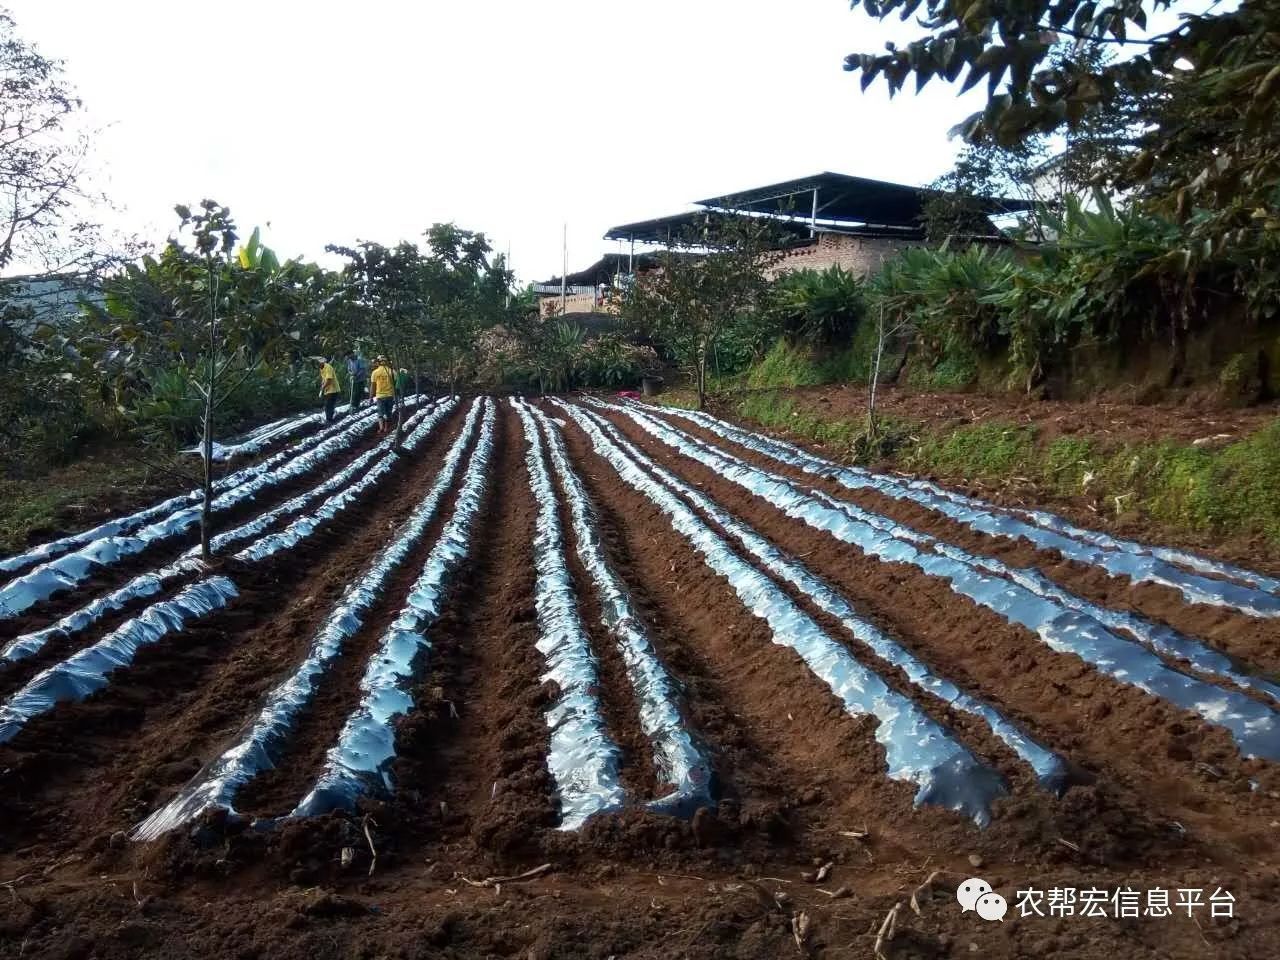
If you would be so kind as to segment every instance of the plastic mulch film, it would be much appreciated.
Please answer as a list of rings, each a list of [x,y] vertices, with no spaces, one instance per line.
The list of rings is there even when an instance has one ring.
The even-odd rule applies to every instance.
[[[666,412],[689,419],[727,438],[742,442],[746,438],[763,445],[759,452],[768,453],[764,446],[812,459],[818,469],[848,471],[902,487],[925,491],[970,507],[1021,516],[1046,529],[1107,550],[1116,550],[1140,556],[1149,556],[1199,572],[1227,578],[1272,594],[1280,594],[1280,580],[1255,571],[1178,549],[1144,544],[1076,526],[1060,516],[1041,510],[1000,507],[947,489],[930,482],[874,473],[860,468],[846,467],[815,457],[799,447],[743,429],[704,412],[671,410]]]
[[[711,805],[712,768],[701,746],[689,732],[679,707],[678,687],[663,665],[626,589],[605,558],[599,538],[597,517],[586,490],[568,460],[562,436],[546,415],[534,406],[528,408],[545,432],[552,465],[561,483],[569,508],[579,558],[601,603],[603,624],[618,645],[638,709],[641,725],[651,744],[658,783],[674,785],[674,791],[647,804],[652,811],[690,818],[699,807]]]
[[[1280,684],[1258,675],[1248,666],[1202,642],[1186,636],[1166,625],[1155,623],[1137,614],[1114,610],[1086,600],[1066,590],[1033,568],[1012,567],[999,559],[971,554],[936,538],[818,491],[809,491],[811,495],[857,520],[868,524],[885,533],[978,569],[1006,579],[1041,597],[1083,614],[1112,630],[1123,630],[1159,653],[1176,660],[1184,660],[1198,672],[1230,681],[1243,688],[1261,692],[1280,702]],[[640,411],[628,409],[628,413],[644,426],[646,422],[663,433],[656,435],[667,443],[671,437],[742,466],[750,465],[721,448],[694,437]]]
[[[202,491],[197,489],[168,499],[132,514],[111,519],[91,529],[63,537],[0,561],[0,572],[13,572],[40,562],[44,562],[77,548],[104,538],[127,533],[183,507],[202,500]],[[258,476],[315,446],[334,434],[352,427],[352,421],[344,420],[299,442],[263,461],[234,472],[215,481],[214,492],[219,493],[229,490]],[[373,411],[357,414],[358,420],[371,415]]]
[[[830,498],[804,492],[784,479],[685,440],[681,435],[641,414],[633,417],[640,426],[674,448],[789,515],[885,561],[908,564],[947,581],[953,591],[1030,630],[1056,652],[1074,654],[1104,674],[1200,715],[1209,723],[1228,729],[1244,755],[1280,761],[1280,725],[1275,710],[1234,690],[1222,688],[1172,668],[1145,647],[1111,632],[1094,618],[1040,596],[1011,581],[983,573],[970,556],[952,547],[947,554],[923,551],[911,543],[853,517]]]
[[[858,615],[852,605],[828,583],[727,511],[706,495],[648,459],[604,419],[588,414],[626,454],[646,465],[661,482],[682,496],[714,521],[774,574],[795,586],[826,613],[836,619],[859,641],[878,657],[901,669],[912,683],[943,701],[953,709],[973,715],[985,722],[992,732],[1032,768],[1040,786],[1055,793],[1065,788],[1067,771],[1064,761],[1056,754],[1038,743],[990,705],[963,691],[950,681],[935,674],[911,652]]]
[[[534,590],[539,636],[536,646],[545,659],[546,671],[541,681],[554,681],[559,694],[544,713],[550,736],[547,764],[555,783],[561,814],[560,830],[577,830],[593,815],[620,809],[626,800],[619,778],[620,752],[607,733],[596,692],[599,688],[598,666],[578,613],[576,596],[567,563],[556,497],[544,460],[542,439],[525,405],[513,402],[522,422],[527,442],[526,461],[536,508],[536,519],[533,552],[536,571]]]
[[[1280,582],[1262,575],[1180,551],[1146,547],[1077,528],[1044,511],[1008,511],[921,481],[910,481],[827,462],[796,447],[729,426],[713,418],[689,416],[695,422],[752,450],[817,475],[829,477],[852,489],[872,489],[894,498],[913,501],[987,535],[1026,539],[1040,549],[1059,551],[1067,559],[1099,567],[1112,575],[1169,587],[1182,593],[1187,602],[1229,607],[1256,617],[1280,617],[1280,597],[1275,595]],[[1240,581],[1230,582],[1189,572],[1184,566]]]
[[[341,654],[346,642],[362,628],[365,617],[381,596],[393,574],[403,566],[437,512],[456,475],[461,457],[473,436],[482,401],[476,400],[432,487],[400,527],[392,543],[348,586],[313,638],[306,656],[291,674],[269,693],[260,712],[229,748],[209,764],[173,800],[144,820],[130,835],[136,840],[150,841],[211,809],[222,808],[234,814],[234,801],[239,789],[256,775],[275,766],[299,712],[309,704],[322,677]]]
[[[202,507],[197,503],[178,510],[126,536],[109,536],[95,541],[75,551],[43,564],[0,587],[0,619],[15,617],[59,590],[73,587],[98,570],[144,550],[153,544],[182,533],[199,523]],[[370,419],[357,422],[304,453],[221,494],[213,500],[212,511],[220,512],[252,498],[262,491],[304,475],[335,455],[348,449],[374,428],[376,421]]]
[[[172,581],[205,571],[205,564],[197,559],[184,559],[175,563],[138,576],[116,590],[81,607],[45,628],[18,636],[0,650],[0,661],[19,661],[35,655],[51,640],[67,638],[83,630],[111,612],[121,609],[134,600],[157,595]]]
[[[313,425],[324,423],[324,413],[312,413],[276,421],[258,428],[241,437],[226,443],[212,442],[212,460],[217,461],[225,461],[244,456],[251,456],[284,438]],[[203,448],[199,444],[182,452],[202,456]],[[335,414],[344,414],[350,405],[343,405],[339,408],[335,408]]]
[[[749,611],[769,625],[775,643],[795,651],[815,675],[841,699],[850,715],[870,715],[878,720],[874,736],[886,751],[889,778],[916,784],[915,804],[932,804],[963,813],[982,827],[990,822],[992,802],[1007,793],[999,773],[982,762],[909,699],[887,686],[880,677],[863,666],[804,613],[777,584],[741,558],[681,500],[627,457],[581,409],[564,408],[587,433],[597,452],[612,465],[621,478],[667,514],[675,530],[690,542],[713,571],[725,578]]]
[[[222,441],[223,446],[235,447],[258,439],[269,434],[274,434],[278,430],[288,425],[300,422],[307,422],[316,414],[293,414],[261,425]],[[344,404],[334,410],[339,416],[348,409],[349,405]],[[199,452],[198,447],[192,447],[190,452]]]
[[[194,583],[169,600],[153,605],[143,614],[124,623],[96,643],[38,674],[0,706],[0,743],[7,742],[33,717],[51,710],[56,704],[81,700],[106,686],[109,672],[130,664],[139,649],[154,643],[169,634],[181,630],[186,624],[228,604],[238,594],[235,585],[227,577],[217,576]]]
[[[217,535],[211,538],[211,549],[216,552],[257,537],[283,517],[299,513],[315,501],[330,494],[344,486],[362,473],[371,463],[386,456],[395,444],[395,435],[389,435],[328,479],[236,528]],[[429,408],[413,414],[404,421],[404,429],[410,434],[429,412]],[[195,545],[188,551],[187,556],[194,556],[200,553],[200,545]]]
[[[158,594],[170,583],[206,570],[197,545],[177,562],[139,575],[107,595],[95,599],[43,629],[18,636],[0,651],[0,661],[16,661],[35,655],[52,639],[65,639],[87,628],[107,614],[122,609],[134,600]],[[298,512],[318,498],[329,494],[343,486],[379,457],[385,457],[394,443],[394,437],[388,437],[323,483],[238,527],[212,538],[210,547],[217,552],[242,541],[259,535],[281,517]],[[429,411],[424,410],[416,413],[406,421],[406,429],[412,429]],[[265,560],[272,552],[264,551],[255,554],[254,560]],[[284,547],[284,543],[275,541],[275,552]]]
[[[395,466],[395,457],[384,456],[376,462],[362,478],[328,499],[316,509],[295,519],[284,529],[261,538],[238,552],[236,558],[245,562],[255,562],[295,546],[321,526],[358,501]],[[451,398],[436,405],[404,439],[401,445],[403,450],[411,454],[457,406],[457,398]]]
[[[297,817],[319,815],[337,809],[354,810],[360,796],[387,796],[395,789],[390,769],[396,757],[396,721],[414,708],[411,684],[422,673],[431,645],[426,632],[439,618],[451,577],[468,552],[485,485],[491,455],[495,409],[487,400],[480,436],[463,479],[452,516],[439,537],[396,620],[385,631],[360,683],[361,701],[348,718],[334,746],[327,753],[324,768],[315,785],[289,815]]]

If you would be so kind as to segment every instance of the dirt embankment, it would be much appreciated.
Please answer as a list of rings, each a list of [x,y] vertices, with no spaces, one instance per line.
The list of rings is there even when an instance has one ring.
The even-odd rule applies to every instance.
[[[879,393],[877,405],[887,432],[898,439],[892,455],[876,467],[927,475],[964,492],[1001,505],[1050,509],[1081,525],[1125,537],[1192,549],[1272,575],[1280,575],[1280,515],[1264,493],[1277,456],[1275,432],[1264,431],[1280,417],[1280,401],[1236,409],[1190,403],[1148,405],[1100,400],[1088,402],[1039,400],[1016,394],[920,393],[890,388]],[[838,461],[849,457],[854,440],[865,430],[866,389],[845,385],[754,392],[713,404],[715,414],[732,419],[749,410],[753,429],[776,433]]]
[[[1042,438],[1049,441],[1060,436],[1109,437],[1113,442],[1167,440],[1189,443],[1205,438],[1228,437],[1237,439],[1265,426],[1280,416],[1280,400],[1236,409],[1213,404],[1185,403],[1140,404],[1102,399],[1086,401],[1044,400],[1012,392],[999,394],[924,392],[882,386],[877,392],[877,409],[886,416],[925,424],[939,430],[980,423],[1001,422],[1034,427]],[[859,419],[866,416],[866,388],[855,384],[788,389],[781,392],[802,410],[820,413],[832,419]]]

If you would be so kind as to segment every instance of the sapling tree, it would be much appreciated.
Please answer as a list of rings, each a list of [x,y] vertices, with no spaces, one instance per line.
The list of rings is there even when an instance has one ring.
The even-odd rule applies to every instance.
[[[623,296],[622,317],[657,341],[690,375],[695,385],[699,410],[705,405],[708,369],[722,338],[761,306],[769,286],[768,271],[781,257],[776,226],[767,219],[708,213],[700,221],[698,226],[658,256],[658,269],[638,279]]]
[[[201,421],[202,481],[201,548],[203,558],[210,559],[211,517],[214,475],[213,446],[215,414],[259,368],[282,356],[301,335],[293,325],[298,315],[295,302],[297,264],[291,262],[286,272],[271,253],[260,250],[256,230],[249,246],[239,254],[235,253],[236,227],[229,209],[211,200],[203,200],[196,210],[179,205],[180,228],[190,232],[192,248],[173,260],[178,281],[175,305],[181,318],[202,327],[207,335],[192,384],[204,407]]]
[[[147,256],[107,284],[103,305],[90,308],[79,332],[79,349],[96,367],[100,379],[117,391],[154,389],[160,381],[176,381],[179,401],[198,403],[200,468],[198,480],[203,491],[200,535],[202,556],[210,558],[214,434],[219,412],[253,376],[280,361],[287,361],[298,347],[307,318],[306,302],[317,290],[318,268],[295,261],[282,262],[254,236],[245,247],[236,250],[236,227],[229,209],[209,199],[194,207],[176,206],[180,229],[158,256]],[[153,424],[142,422],[138,431],[151,440]]]
[[[874,341],[870,360],[867,387],[867,409],[865,435],[865,449],[869,452],[875,450],[879,444],[881,431],[877,408],[878,388],[881,381],[884,356],[892,345],[906,339],[913,331],[912,316],[908,314],[891,315],[886,310],[885,303],[881,299],[874,311]]]

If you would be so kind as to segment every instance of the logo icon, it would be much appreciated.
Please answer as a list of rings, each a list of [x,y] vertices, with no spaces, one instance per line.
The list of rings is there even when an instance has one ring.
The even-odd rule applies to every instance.
[[[970,878],[957,887],[956,896],[964,912],[974,911],[984,920],[1001,922],[1009,909],[1004,896],[994,892],[990,884],[980,878]]]
[[[984,895],[979,898],[976,904],[976,913],[986,921],[1002,921],[1008,910],[1007,902],[1002,895],[993,892]]]
[[[956,893],[957,899],[962,908],[962,912],[967,912],[975,909],[978,899],[983,896],[992,892],[992,887],[984,880],[980,878],[972,878],[963,882],[958,888]]]

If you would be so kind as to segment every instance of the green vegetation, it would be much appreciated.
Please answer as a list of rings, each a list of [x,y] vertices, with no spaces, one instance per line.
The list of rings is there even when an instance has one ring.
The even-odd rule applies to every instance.
[[[1035,437],[1031,429],[998,422],[972,425],[940,436],[926,435],[910,456],[911,462],[951,476],[970,477],[1007,477],[1021,475],[1036,460]]]
[[[936,436],[877,414],[877,388],[890,382],[924,390],[1014,389],[1045,394],[1123,382],[1143,391],[1204,385],[1230,406],[1280,393],[1280,16],[1274,3],[1207,9],[1119,57],[1108,52],[1165,0],[960,6],[934,0],[857,0],[872,17],[925,11],[919,40],[846,61],[866,85],[883,78],[894,93],[909,81],[988,82],[988,107],[960,125],[969,145],[923,201],[923,246],[903,248],[874,276],[859,278],[837,267],[772,275],[790,241],[769,218],[707,213],[622,292],[620,325],[595,337],[566,318],[542,314],[483,235],[452,224],[432,224],[418,243],[329,245],[342,262],[335,270],[276,255],[254,230],[242,244],[230,209],[212,200],[180,207],[174,237],[152,249],[136,243],[108,249],[98,228],[82,219],[84,139],[59,134],[81,105],[61,69],[17,36],[13,20],[0,10],[0,155],[0,185],[9,199],[0,218],[0,268],[38,256],[51,265],[46,278],[72,269],[85,300],[79,319],[40,320],[16,281],[0,281],[0,463],[8,474],[31,476],[116,443],[168,471],[192,472],[181,448],[317,402],[316,358],[383,352],[423,390],[622,388],[673,365],[689,374],[700,407],[709,390],[748,390],[743,415],[794,430],[866,460],[889,455],[904,463],[992,480],[1017,472],[1063,491],[1087,487],[1196,528],[1270,526],[1271,497],[1263,479],[1273,443],[1261,436],[1219,452],[1158,446],[1118,452],[1087,437],[1043,442],[1025,429],[987,424]],[[863,422],[827,424],[769,391],[831,383],[867,386]],[[992,238],[991,199],[1010,195],[1033,203],[1001,237]],[[24,497],[32,517],[44,515],[41,497]]]
[[[1169,216],[1184,229],[1178,254],[1184,268],[1195,271],[1225,255],[1255,260],[1280,224],[1276,201],[1280,180],[1280,9],[1273,1],[1209,6],[1195,12],[1178,8],[1175,28],[1147,35],[1148,15],[1170,10],[1170,0],[1120,0],[1102,5],[1091,0],[1039,0],[1014,4],[960,4],[938,0],[854,0],[870,17],[910,19],[914,13],[924,33],[905,45],[888,44],[887,52],[850,55],[845,67],[860,74],[864,90],[880,77],[894,94],[914,79],[917,92],[935,78],[967,89],[985,80],[988,104],[956,127],[971,142],[1015,150],[1046,134],[1078,135],[1092,126],[1099,135],[1085,138],[1087,160],[1082,172],[1090,182],[1133,189],[1140,204]],[[1122,57],[1102,53],[1129,41]]]
[[[737,362],[767,342],[766,333],[770,325],[768,269],[782,257],[778,251],[779,237],[768,220],[706,213],[695,228],[677,240],[659,258],[660,268],[640,278],[625,291],[620,309],[625,322],[661,344],[666,354],[691,376],[700,407],[704,405],[709,379],[718,371],[720,345],[728,346]]]
[[[96,518],[109,507],[128,504],[146,495],[156,495],[166,489],[155,485],[155,474],[151,467],[122,451],[111,451],[103,453],[90,452],[73,464],[56,468],[37,478],[0,477],[0,554],[7,555],[25,548],[32,534],[41,531],[81,528],[87,525],[87,518]]]
[[[759,362],[747,369],[741,378],[745,385],[751,388],[801,387],[841,382],[865,380],[868,365],[867,348],[855,344],[839,349],[822,351],[810,346],[792,343],[787,338],[779,338]]]
[[[1280,421],[1218,449],[1168,441],[1118,444],[1099,437],[1065,436],[1042,440],[1032,427],[1001,422],[971,424],[943,431],[930,431],[926,425],[889,420],[884,431],[896,441],[879,460],[882,466],[944,477],[950,480],[1000,486],[1017,477],[1058,496],[1090,495],[1112,514],[1135,514],[1186,531],[1218,535],[1263,535],[1280,546],[1280,490],[1274,480],[1280,473]],[[829,457],[868,460],[861,451],[862,420],[826,418],[803,409],[793,400],[776,391],[759,391],[743,397],[733,410],[742,419],[824,445]]]

